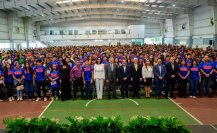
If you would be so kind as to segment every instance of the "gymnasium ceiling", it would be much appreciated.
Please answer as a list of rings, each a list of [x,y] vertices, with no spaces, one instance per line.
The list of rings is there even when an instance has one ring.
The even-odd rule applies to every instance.
[[[140,21],[158,23],[162,22],[162,20],[171,18],[178,14],[185,14],[192,13],[192,9],[199,6],[204,5],[212,5],[216,4],[216,0],[0,0],[0,10],[5,10],[3,11],[9,12],[14,11],[17,17],[31,17],[33,22],[37,22],[41,25],[54,24],[62,23],[94,21],[106,21],[104,20],[113,21],[130,21],[135,22]]]

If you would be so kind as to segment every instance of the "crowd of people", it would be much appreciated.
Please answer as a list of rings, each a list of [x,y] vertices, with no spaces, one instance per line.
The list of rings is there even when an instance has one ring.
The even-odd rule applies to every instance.
[[[42,100],[47,101],[48,99],[48,89],[51,93],[50,98],[58,100],[59,98],[63,101],[73,99],[77,99],[77,94],[83,99],[93,99],[93,92],[96,92],[97,99],[101,100],[104,96],[109,99],[113,98],[118,99],[117,89],[120,88],[121,98],[125,99],[131,97],[131,93],[133,98],[140,98],[141,89],[144,89],[146,99],[151,97],[151,90],[155,90],[157,98],[176,98],[177,96],[186,98],[187,97],[193,98],[205,96],[209,97],[216,96],[217,68],[217,51],[210,49],[205,50],[197,48],[193,49],[183,46],[161,45],[137,45],[133,46],[127,45],[117,45],[115,46],[85,46],[77,47],[73,46],[63,47],[52,47],[40,49],[30,49],[18,51],[1,51],[0,56],[0,101],[7,100],[11,102],[15,100],[22,101],[23,99],[23,94],[26,94],[29,101],[33,100],[38,101]],[[178,95],[174,94],[175,88],[178,88]]]

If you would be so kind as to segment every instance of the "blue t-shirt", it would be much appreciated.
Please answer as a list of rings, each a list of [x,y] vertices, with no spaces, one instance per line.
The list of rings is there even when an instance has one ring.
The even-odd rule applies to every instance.
[[[214,69],[217,70],[217,61],[215,61],[213,62],[214,66]],[[213,71],[212,78],[217,78],[217,74],[214,72]]]
[[[208,74],[215,68],[213,62],[201,62],[200,65],[200,69],[201,69],[207,74]],[[204,75],[203,74],[203,76],[204,76]]]
[[[22,70],[21,68],[17,70],[18,69],[15,69],[13,70],[13,74],[17,79],[21,79],[24,74],[23,68]]]
[[[104,64],[106,66],[110,63],[106,61],[107,62],[103,61],[102,64]]]
[[[32,81],[33,79],[33,74],[29,72],[31,71],[28,70],[24,70],[24,75],[25,73],[24,77],[25,75],[25,80],[28,81]]]
[[[59,68],[60,68],[61,63],[58,61],[53,62],[55,61],[51,61],[50,64],[50,68],[52,68],[53,64],[56,64],[58,69]]]
[[[0,69],[0,77],[3,77],[4,75],[4,74]]]
[[[34,69],[35,74],[36,76],[35,80],[37,81],[41,81],[45,80],[45,74],[46,68],[43,66],[36,66]]]
[[[7,72],[7,76],[5,76],[5,82],[9,83],[13,83],[13,72],[14,71],[10,70]]]
[[[187,74],[189,70],[189,67],[185,66],[180,66],[179,71],[180,75],[183,77],[185,77]]]
[[[80,58],[80,65],[83,65],[84,61],[84,59],[82,58]]]
[[[192,60],[186,60],[186,64],[189,68],[191,66],[192,62]]]
[[[84,73],[84,80],[87,81],[91,81],[92,77],[92,72],[93,68],[92,70],[91,66],[84,66],[83,65],[82,70]]]
[[[190,68],[190,77],[189,75],[190,79],[199,80],[200,74],[200,70],[199,66],[194,66]]]
[[[55,71],[51,71],[49,75],[50,78],[54,79],[58,77],[59,77],[59,72],[54,70]],[[55,80],[57,81],[54,83],[51,82],[51,86],[52,88],[56,88],[59,87],[59,80]]]
[[[122,64],[122,61],[126,58],[122,57],[117,57],[120,63]]]

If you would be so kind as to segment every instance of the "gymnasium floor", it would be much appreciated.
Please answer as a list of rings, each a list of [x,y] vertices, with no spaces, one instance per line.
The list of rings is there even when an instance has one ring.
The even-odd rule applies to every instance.
[[[124,123],[127,124],[132,116],[136,115],[153,116],[175,116],[184,123],[187,127],[191,128],[195,132],[199,132],[208,131],[211,133],[217,132],[217,114],[217,98],[205,98],[189,99],[191,98],[183,99],[178,98],[174,100],[168,99],[169,100],[163,99],[158,100],[154,98],[150,99],[140,99],[130,99],[124,100],[120,99],[116,100],[85,100],[67,101],[63,102],[59,101],[54,101],[42,102],[44,101],[36,102],[30,102],[26,101],[18,102],[14,102],[10,103],[6,101],[0,103],[0,128],[5,128],[1,120],[6,117],[16,117],[20,116],[27,117],[40,117],[42,116],[50,118],[58,118],[62,122],[68,122],[64,117],[71,116],[81,116],[89,118],[93,116],[118,116],[120,115]]]

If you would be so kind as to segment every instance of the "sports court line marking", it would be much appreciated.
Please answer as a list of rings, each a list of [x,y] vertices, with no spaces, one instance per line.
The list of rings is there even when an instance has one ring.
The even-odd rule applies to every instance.
[[[97,99],[92,99],[94,100],[90,100],[90,101],[86,103],[85,107],[86,107],[92,102],[96,100]]]
[[[135,100],[131,99],[128,99],[133,102],[138,106],[139,105]]]
[[[210,124],[210,126],[216,130],[217,130],[217,128]]]
[[[47,106],[41,113],[39,116],[39,119],[41,117],[48,108],[53,102],[55,100],[51,100],[49,104]]]
[[[173,100],[170,98],[169,99],[181,109],[195,120],[201,125],[202,125],[204,124],[200,121],[186,110],[183,108]]]

